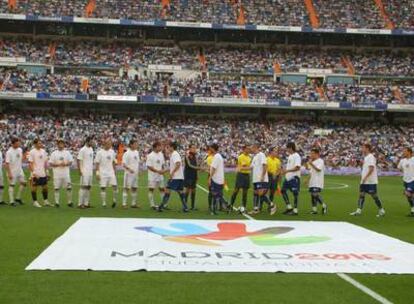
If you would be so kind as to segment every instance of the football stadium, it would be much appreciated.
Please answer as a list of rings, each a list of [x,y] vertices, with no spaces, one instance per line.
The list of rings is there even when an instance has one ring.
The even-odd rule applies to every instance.
[[[414,0],[17,0],[0,0],[0,303],[323,303],[414,303]]]

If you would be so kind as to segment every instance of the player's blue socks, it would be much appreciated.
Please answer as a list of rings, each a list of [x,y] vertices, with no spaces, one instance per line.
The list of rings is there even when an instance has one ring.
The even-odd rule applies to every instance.
[[[382,207],[382,203],[380,199],[377,195],[374,195],[373,198],[375,203],[379,209],[380,209],[384,208]]]
[[[290,205],[290,202],[288,194],[286,190],[282,189],[282,196],[284,200],[286,205]]]
[[[294,208],[298,208],[298,198],[299,194],[298,193],[294,193]]]
[[[260,202],[261,204],[265,203],[269,205],[271,204],[270,200],[269,199],[266,195],[262,195],[260,198]]]
[[[161,205],[160,205],[158,210],[160,211],[166,206],[168,202],[170,197],[170,193],[165,193],[163,197]]]
[[[365,202],[365,196],[360,196],[360,197],[358,201],[358,208],[362,210]]]
[[[246,189],[243,189],[242,196],[242,204],[245,209],[247,205],[247,201],[248,191]]]
[[[411,208],[414,208],[414,197],[412,196],[407,196],[407,200]]]
[[[179,193],[180,198],[182,203],[183,211],[188,211],[188,209],[186,201],[186,197],[185,193]]]
[[[195,202],[196,192],[194,189],[191,193],[191,208],[194,209],[195,209]],[[186,200],[187,202],[187,199]]]

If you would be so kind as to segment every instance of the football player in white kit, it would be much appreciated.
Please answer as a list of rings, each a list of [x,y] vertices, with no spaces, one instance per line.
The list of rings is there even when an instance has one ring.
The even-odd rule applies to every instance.
[[[281,191],[283,198],[286,204],[286,210],[283,214],[294,215],[298,215],[298,202],[300,190],[301,164],[301,159],[300,155],[296,151],[296,144],[290,141],[287,145],[287,149],[288,157],[286,169],[282,170],[281,174],[284,174],[285,176]],[[288,191],[291,191],[294,197],[294,205],[293,209],[289,200]]]
[[[267,168],[267,159],[266,155],[262,152],[260,147],[258,143],[254,143],[251,147],[251,150],[254,155],[251,163],[252,175],[252,179],[254,190],[254,200],[253,205],[254,209],[249,214],[258,214],[260,211],[260,206],[264,203],[268,204],[268,209],[271,215],[275,214],[277,210],[276,205],[271,202],[267,196],[269,188],[269,180]]]
[[[94,158],[93,143],[93,139],[90,137],[86,138],[84,146],[80,149],[77,158],[77,162],[80,175],[80,186],[79,195],[78,208],[90,208],[90,192],[92,184],[93,178],[93,164]]]
[[[140,156],[138,150],[138,142],[133,138],[129,143],[129,149],[123,154],[122,163],[124,170],[123,199],[122,204],[123,208],[127,208],[127,202],[129,191],[131,194],[131,208],[138,208],[137,199],[138,180],[139,172]]]
[[[55,204],[56,208],[60,206],[60,193],[61,189],[67,190],[67,204],[69,207],[73,207],[72,198],[72,189],[70,173],[70,168],[73,163],[73,158],[70,152],[65,149],[65,144],[64,140],[60,139],[57,142],[57,149],[50,155],[49,164],[51,166],[53,173]]]
[[[48,181],[47,170],[48,156],[46,152],[43,148],[42,142],[38,139],[33,140],[34,148],[30,151],[28,155],[29,169],[31,173],[31,178],[30,176],[31,184],[31,191],[33,202],[34,207],[42,207],[37,200],[37,191],[38,187],[41,187],[44,202],[44,206],[50,206],[48,199]]]
[[[311,195],[312,209],[311,214],[317,214],[317,207],[319,203],[322,207],[322,213],[324,216],[327,212],[327,205],[323,201],[321,194],[324,187],[324,179],[325,167],[323,159],[320,156],[320,150],[317,148],[313,148],[310,154],[310,158],[309,162],[305,165],[307,170],[309,170],[309,175],[310,177],[308,185],[309,187],[309,191]]]
[[[158,212],[162,212],[164,208],[167,204],[172,190],[178,193],[182,204],[182,212],[189,212],[186,202],[186,196],[184,190],[184,164],[181,157],[177,151],[178,145],[176,142],[173,142],[168,144],[166,148],[167,152],[170,157],[169,161],[170,165],[169,178],[167,186],[162,202],[158,208]]]
[[[211,192],[212,196],[212,203],[209,202],[209,210],[212,215],[217,215],[217,204],[223,205],[227,205],[224,199],[223,195],[223,191],[225,182],[224,165],[224,161],[222,156],[219,152],[219,147],[217,143],[214,143],[209,146],[209,153],[212,157],[212,161],[210,167],[208,182],[209,188]]]
[[[116,165],[116,155],[112,147],[112,140],[108,139],[104,141],[103,146],[97,153],[95,158],[96,170],[96,176],[99,181],[100,186],[101,190],[100,195],[101,193],[102,206],[106,208],[106,191],[108,187],[112,187],[113,191],[113,199],[112,208],[115,208],[117,200],[118,191],[117,190],[117,182],[115,173]]]
[[[414,161],[413,150],[407,146],[403,151],[403,157],[400,161],[398,167],[402,171],[403,175],[404,189],[404,194],[406,197],[410,207],[411,208],[409,216],[414,218]]]
[[[358,203],[358,207],[356,211],[351,213],[352,216],[356,216],[361,215],[365,200],[366,194],[369,194],[373,199],[379,210],[377,217],[381,217],[385,215],[385,211],[383,207],[382,203],[377,193],[378,178],[377,171],[377,164],[376,159],[372,153],[372,145],[367,143],[362,145],[362,151],[364,158],[361,176],[360,191]]]
[[[157,187],[159,189],[161,197],[161,202],[163,199],[165,191],[164,178],[163,174],[165,173],[165,158],[162,152],[162,144],[158,141],[153,144],[152,148],[152,152],[147,155],[146,165],[148,170],[148,187],[149,189],[148,196],[151,208],[157,211],[158,207],[154,201],[154,191]]]
[[[9,193],[9,201],[11,206],[16,206],[16,204],[23,205],[22,198],[22,194],[26,184],[25,176],[23,170],[22,166],[23,158],[23,152],[20,146],[20,140],[17,138],[11,138],[11,147],[7,150],[5,158],[5,167],[8,179],[9,185],[8,191]],[[17,191],[16,199],[14,199],[15,192],[15,188],[19,183],[19,188]]]

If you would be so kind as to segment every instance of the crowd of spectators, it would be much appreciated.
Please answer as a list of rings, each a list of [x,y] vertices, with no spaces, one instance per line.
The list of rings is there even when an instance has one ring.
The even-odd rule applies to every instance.
[[[77,93],[84,93],[104,95],[149,95],[163,97],[215,97],[219,98],[232,97],[245,97],[242,92],[246,87],[247,97],[257,99],[270,99],[290,101],[307,101],[320,102],[325,101],[363,103],[399,103],[403,100],[407,103],[414,103],[414,87],[406,86],[401,86],[403,98],[398,98],[393,87],[381,85],[345,85],[341,84],[327,85],[322,96],[320,91],[312,84],[285,83],[256,81],[213,80],[200,78],[186,80],[173,78],[168,79],[115,77],[95,76],[88,77],[89,86],[86,92],[82,91],[82,84],[83,76],[79,76],[60,74],[31,74],[24,70],[10,69],[0,69],[0,82],[2,91],[19,92]]]
[[[250,74],[273,74],[274,64],[278,63],[282,72],[298,72],[301,68],[330,69],[336,73],[347,73],[347,68],[342,60],[345,56],[349,59],[353,66],[357,75],[387,75],[414,76],[414,55],[410,53],[383,51],[360,52],[354,53],[348,51],[334,50],[294,49],[287,50],[279,49],[269,49],[206,48],[202,50],[197,47],[184,48],[117,44],[106,44],[95,42],[76,41],[72,42],[51,42],[43,41],[13,40],[0,40],[0,57],[24,57],[27,62],[50,64],[58,66],[72,66],[120,68],[125,66],[134,67],[146,67],[151,64],[177,65],[185,69],[200,70],[199,54],[203,54],[206,61],[207,68],[211,73]]]
[[[254,141],[259,141],[265,150],[274,147],[280,148],[280,155],[282,159],[286,159],[284,148],[288,141],[294,141],[298,145],[300,153],[305,158],[312,147],[319,147],[328,167],[334,168],[351,167],[358,167],[362,158],[360,147],[361,143],[371,142],[375,148],[380,168],[384,170],[390,170],[395,168],[403,146],[414,146],[414,125],[388,125],[376,123],[349,124],[345,123],[318,123],[307,121],[288,121],[274,120],[262,121],[258,120],[190,117],[174,118],[165,116],[143,117],[117,117],[109,115],[90,114],[62,115],[32,113],[30,114],[7,114],[0,119],[0,137],[4,139],[0,144],[0,148],[2,152],[6,151],[11,137],[18,137],[22,139],[25,150],[29,149],[34,138],[40,138],[46,146],[46,150],[50,153],[55,147],[55,140],[60,137],[66,141],[68,149],[76,154],[83,144],[84,139],[88,136],[94,136],[98,145],[103,139],[112,138],[115,145],[126,144],[134,137],[138,140],[141,154],[144,160],[151,147],[152,143],[157,140],[164,141],[177,141],[180,145],[181,153],[191,143],[196,144],[200,150],[201,159],[204,154],[204,148],[210,143],[217,142],[224,157],[227,166],[234,166],[243,145],[248,144]],[[330,130],[330,135],[317,135],[316,129]]]
[[[410,0],[384,0],[385,9],[388,15],[393,22],[396,27],[399,28],[414,29],[414,1]]]
[[[0,13],[16,13],[49,16],[70,16],[85,17],[145,20],[152,21],[157,20],[235,24],[239,21],[248,24],[258,24],[292,26],[310,26],[309,15],[303,0],[252,0],[248,1],[234,0],[172,0],[168,1],[154,0],[125,0],[121,1],[107,0],[97,0],[94,8],[87,13],[88,0],[18,0],[14,9],[9,9],[8,0],[0,0]],[[316,13],[319,18],[321,27],[328,28],[344,27],[353,28],[385,28],[384,19],[373,0],[362,1],[358,0],[313,0]],[[414,28],[412,0],[384,0],[385,8],[396,25],[403,28]],[[163,7],[162,3],[169,4]]]
[[[325,28],[385,28],[384,20],[375,4],[374,0],[367,0],[363,1],[357,0],[313,0],[314,5],[319,17],[320,27]]]

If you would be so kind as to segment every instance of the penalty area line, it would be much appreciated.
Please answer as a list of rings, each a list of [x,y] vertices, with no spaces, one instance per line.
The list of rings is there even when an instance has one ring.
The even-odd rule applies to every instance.
[[[337,277],[338,276],[345,281],[349,283],[361,291],[377,301],[382,304],[393,304],[392,302],[385,298],[366,286],[360,283],[348,275],[343,273],[337,273]],[[197,187],[206,193],[210,192],[204,187],[197,183]],[[255,220],[255,218],[245,213],[241,214],[247,218],[247,219],[251,220]]]

